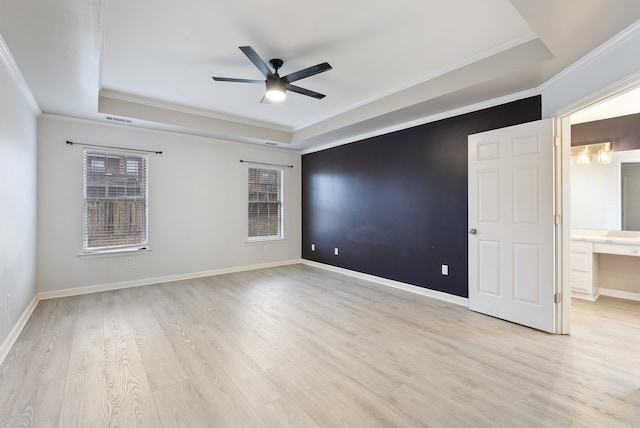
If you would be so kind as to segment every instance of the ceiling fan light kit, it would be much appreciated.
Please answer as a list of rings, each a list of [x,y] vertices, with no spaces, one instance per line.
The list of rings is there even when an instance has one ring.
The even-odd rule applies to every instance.
[[[273,72],[251,46],[241,46],[240,49],[260,71],[266,79],[265,81],[257,80],[236,78],[212,77],[214,81],[244,83],[261,84],[265,84],[265,95],[262,102],[267,102],[272,101],[277,102],[285,99],[287,90],[318,99],[322,99],[326,95],[297,86],[290,83],[332,69],[332,67],[326,62],[309,67],[282,77],[279,76],[278,71],[283,65],[283,60],[276,58],[270,60],[269,63],[273,69]]]
[[[269,84],[267,84],[267,88],[269,89],[266,90],[265,97],[270,101],[276,102],[283,101],[286,97],[286,93],[284,90],[276,88],[269,88]]]
[[[286,83],[283,79],[279,77],[276,69],[276,71],[272,77],[267,77],[266,84],[266,89],[265,96],[269,101],[278,102],[284,100],[286,97]],[[272,63],[277,60],[271,60],[270,63]]]

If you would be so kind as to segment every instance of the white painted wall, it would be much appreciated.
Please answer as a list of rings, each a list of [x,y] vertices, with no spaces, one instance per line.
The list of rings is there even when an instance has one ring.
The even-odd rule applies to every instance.
[[[137,128],[125,125],[89,121],[43,114],[38,121],[38,260],[37,267],[38,291],[45,292],[194,273],[226,268],[299,259],[301,244],[301,164],[298,152],[187,135]],[[98,144],[164,151],[162,155],[149,155],[149,242],[152,252],[104,257],[81,258],[82,242],[82,145],[66,145],[67,140],[79,143]],[[268,243],[246,243],[247,227],[247,188],[246,164],[239,163],[241,159],[295,166],[284,170],[285,240]],[[126,257],[132,257],[132,265],[126,265]]]
[[[37,118],[32,106],[17,83],[15,74],[17,69],[10,69],[7,62],[8,51],[1,52],[0,65],[0,343],[3,343],[36,294],[36,152]],[[11,295],[9,307],[7,309],[7,295]]]

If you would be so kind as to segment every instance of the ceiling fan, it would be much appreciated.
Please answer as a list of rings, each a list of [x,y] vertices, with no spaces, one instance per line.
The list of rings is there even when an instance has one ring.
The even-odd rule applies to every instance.
[[[318,99],[322,99],[326,95],[303,88],[292,84],[292,82],[324,72],[332,69],[331,65],[326,62],[294,72],[283,77],[279,76],[278,71],[283,66],[283,60],[276,58],[270,60],[269,63],[274,70],[273,73],[259,55],[255,51],[251,46],[240,46],[239,48],[260,71],[265,76],[266,80],[258,80],[234,78],[216,77],[212,77],[214,81],[265,84],[267,89],[261,103],[267,103],[270,101],[281,101],[285,99],[287,90]]]

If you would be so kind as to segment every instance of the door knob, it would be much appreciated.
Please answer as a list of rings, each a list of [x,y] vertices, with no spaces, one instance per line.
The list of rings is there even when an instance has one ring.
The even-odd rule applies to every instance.
[[[475,228],[470,228],[469,230],[469,234],[474,235],[478,234],[477,233],[477,229]]]

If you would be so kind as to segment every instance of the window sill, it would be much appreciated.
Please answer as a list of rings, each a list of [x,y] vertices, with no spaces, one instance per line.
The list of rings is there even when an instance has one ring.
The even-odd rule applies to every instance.
[[[277,243],[281,242],[286,241],[286,238],[282,237],[269,237],[267,238],[255,238],[247,239],[246,238],[245,243],[249,245],[254,244],[262,244]]]
[[[78,257],[82,259],[86,259],[108,257],[128,256],[136,254],[142,255],[151,253],[150,247],[146,246],[145,247],[135,248],[116,249],[106,250],[99,250],[79,253]]]

